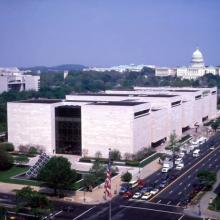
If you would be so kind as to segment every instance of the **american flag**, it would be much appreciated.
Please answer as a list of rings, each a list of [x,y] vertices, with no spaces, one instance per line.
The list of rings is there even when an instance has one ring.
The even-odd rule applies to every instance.
[[[111,162],[110,159],[107,167],[106,173],[105,186],[104,184],[106,199],[107,197],[111,198],[112,197],[111,190],[111,174],[112,176],[111,169]]]

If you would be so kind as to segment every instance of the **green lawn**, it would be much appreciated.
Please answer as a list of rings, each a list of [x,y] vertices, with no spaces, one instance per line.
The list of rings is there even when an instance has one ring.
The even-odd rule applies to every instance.
[[[40,182],[31,180],[23,180],[11,179],[11,177],[12,177],[25,172],[30,168],[26,167],[20,167],[14,166],[8,170],[4,171],[0,171],[0,182],[10,183],[26,185],[39,186]]]

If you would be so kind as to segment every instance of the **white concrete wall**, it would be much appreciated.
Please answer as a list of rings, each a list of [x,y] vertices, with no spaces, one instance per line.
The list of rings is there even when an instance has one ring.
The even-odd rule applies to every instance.
[[[151,127],[151,114],[149,114],[144,116],[138,117],[134,117],[133,124],[133,151],[134,153],[137,152],[143,148],[149,148],[151,145],[152,128]]]
[[[169,136],[169,132],[167,128],[168,123],[167,122],[168,110],[165,108],[163,108],[156,111],[151,111],[151,133],[151,142],[155,143],[156,142],[164,138]]]
[[[0,93],[2,93],[6,91],[8,91],[8,79],[7,78],[9,77],[5,76],[0,76]]]
[[[28,90],[26,91],[31,90],[38,91],[39,89],[39,84],[40,76],[24,75],[25,83],[25,90]]]
[[[109,148],[113,149],[117,149],[123,154],[128,152],[132,153],[133,151],[133,107],[117,106],[90,105],[86,105],[82,107],[81,111],[82,115],[82,151],[87,150],[89,156],[94,156],[97,151],[101,151],[103,156],[107,157]]]
[[[8,115],[8,141],[13,143],[17,149],[19,145],[38,145],[43,147],[47,153],[52,153],[52,145],[54,137],[52,135],[53,123],[54,119],[52,117],[51,105],[47,104],[23,103],[18,103],[14,102],[12,103],[8,103],[7,107]]]

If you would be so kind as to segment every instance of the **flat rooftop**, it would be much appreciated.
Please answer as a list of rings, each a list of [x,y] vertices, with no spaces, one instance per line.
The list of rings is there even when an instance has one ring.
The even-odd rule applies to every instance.
[[[201,90],[190,90],[182,89],[184,90],[178,89],[170,89],[166,91],[177,92],[197,92]]]
[[[80,93],[76,94],[70,94],[74,96],[74,95],[77,96],[116,96],[131,97],[156,97],[169,98],[178,96],[178,95],[162,94],[143,94],[145,93],[141,94],[119,94],[121,93],[117,94],[113,93],[112,94],[108,93],[110,94],[99,93],[101,94],[97,93]]]
[[[62,100],[60,99],[31,99],[27,100],[16,101],[14,102],[23,103],[35,103],[46,104],[50,104],[62,102]]]
[[[147,103],[148,102],[133,102],[117,101],[99,101],[95,102],[89,104],[91,105],[104,105],[119,106],[134,106]]]

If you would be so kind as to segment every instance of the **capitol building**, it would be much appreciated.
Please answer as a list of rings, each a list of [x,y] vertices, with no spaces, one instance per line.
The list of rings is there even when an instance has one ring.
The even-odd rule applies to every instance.
[[[220,67],[210,66],[205,66],[205,64],[203,56],[200,50],[197,48],[193,53],[190,65],[187,67],[183,66],[183,67],[170,68],[168,67],[156,67],[155,70],[155,75],[158,76],[175,76],[180,77],[183,79],[195,79],[209,73],[216,75],[219,75],[220,73]]]

